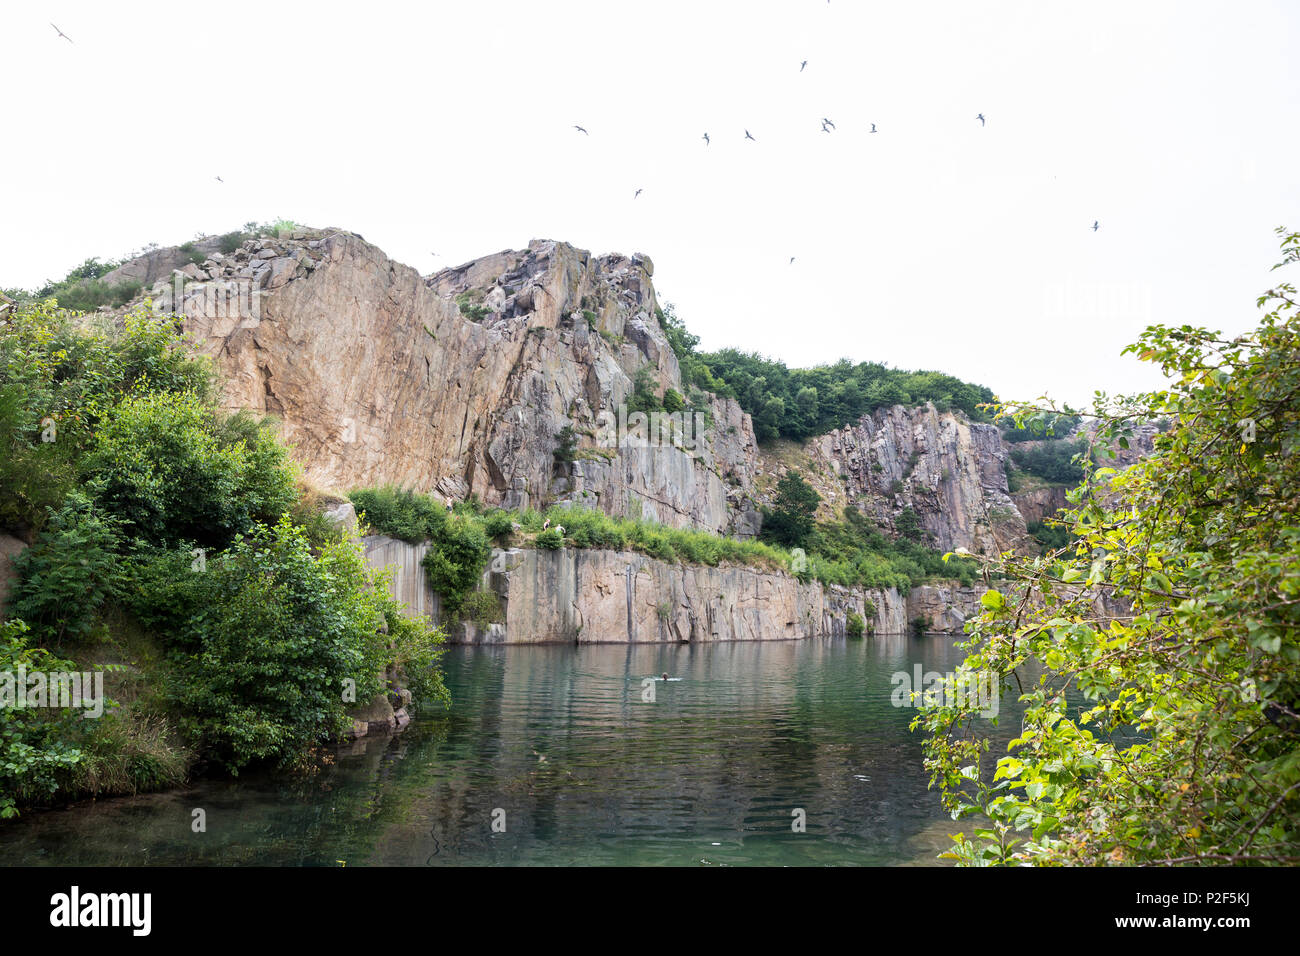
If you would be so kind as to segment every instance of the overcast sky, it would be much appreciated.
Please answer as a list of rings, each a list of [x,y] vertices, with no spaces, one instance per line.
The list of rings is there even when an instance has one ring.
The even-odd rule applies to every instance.
[[[0,152],[0,286],[34,287],[80,262],[277,218],[350,228],[423,273],[540,238],[562,239],[595,252],[645,252],[656,262],[655,285],[708,348],[739,345],[801,366],[846,358],[945,371],[989,386],[1002,397],[1086,400],[1094,388],[1123,392],[1154,384],[1146,367],[1118,353],[1148,322],[1191,323],[1239,331],[1255,323],[1254,297],[1278,279],[1276,225],[1300,226],[1300,4],[1276,2],[864,3],[847,0],[591,2],[241,3],[212,4],[65,2],[0,7],[5,143]]]

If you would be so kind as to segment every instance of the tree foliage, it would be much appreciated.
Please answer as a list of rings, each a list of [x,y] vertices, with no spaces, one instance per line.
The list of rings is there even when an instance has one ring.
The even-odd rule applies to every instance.
[[[953,855],[967,863],[1300,863],[1300,401],[1300,329],[1295,288],[1284,283],[1258,299],[1270,309],[1253,332],[1230,339],[1199,328],[1152,326],[1127,351],[1159,366],[1172,381],[1168,388],[1122,400],[1099,395],[1093,415],[1098,420],[1097,447],[1113,458],[1112,442],[1125,448],[1135,423],[1168,416],[1172,426],[1156,438],[1154,453],[1123,471],[1088,465],[1088,479],[1072,495],[1066,520],[1077,540],[1043,557],[1003,563],[1010,584],[985,596],[983,614],[970,627],[965,668],[998,674],[1005,688],[1021,691],[1026,713],[1007,755],[988,766],[989,734],[971,706],[934,706],[922,710],[927,766],[955,818],[979,811],[989,819],[970,839],[959,833]],[[1300,261],[1300,232],[1283,236],[1284,265]],[[1005,408],[1019,423],[1055,409]]]
[[[989,420],[981,405],[994,401],[991,390],[939,372],[894,370],[880,363],[843,361],[806,369],[789,369],[784,363],[732,348],[706,353],[697,352],[699,337],[688,332],[670,304],[658,312],[661,326],[678,359],[682,382],[737,401],[752,417],[756,434],[761,442],[781,437],[799,440],[836,429],[876,410],[897,404],[917,405],[932,401],[940,411],[959,410],[975,421]]]

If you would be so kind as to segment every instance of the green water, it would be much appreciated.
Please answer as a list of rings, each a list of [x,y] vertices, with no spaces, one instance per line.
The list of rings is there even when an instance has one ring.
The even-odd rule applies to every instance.
[[[184,791],[79,804],[66,810],[31,811],[0,829],[0,860],[7,864],[455,865],[840,865],[933,864],[951,827],[921,767],[920,737],[906,729],[914,711],[890,705],[894,671],[951,671],[962,657],[950,638],[896,636],[763,643],[452,648],[443,659],[455,706],[446,717],[421,716],[405,733],[341,748],[331,765],[308,777],[262,776],[199,783]],[[655,701],[642,702],[643,678],[665,672],[681,680],[654,683]],[[1004,700],[1001,736],[1009,736],[1015,718]],[[192,832],[193,809],[205,811],[207,832]],[[806,814],[806,832],[793,832],[796,808]]]

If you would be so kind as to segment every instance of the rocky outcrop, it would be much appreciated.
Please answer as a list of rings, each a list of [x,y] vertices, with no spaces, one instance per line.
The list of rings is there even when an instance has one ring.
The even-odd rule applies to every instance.
[[[910,512],[924,540],[944,552],[964,548],[976,554],[991,554],[1029,546],[1024,519],[1009,495],[1005,467],[1006,451],[996,426],[970,423],[957,414],[938,412],[932,404],[910,409],[899,405],[885,409],[809,442],[813,467],[833,476],[840,486],[836,504],[855,504],[880,526],[900,532]]]
[[[757,447],[749,416],[736,403],[683,387],[676,357],[658,320],[653,263],[647,256],[595,255],[562,242],[536,241],[424,277],[348,231],[300,229],[286,235],[251,238],[229,254],[218,251],[219,240],[197,240],[189,255],[161,249],[119,267],[120,276],[155,282],[152,292],[158,310],[179,312],[223,373],[226,405],[276,415],[312,483],[335,491],[389,482],[456,499],[476,495],[486,503],[515,508],[570,502],[612,514],[751,538],[761,527],[760,507],[782,467]],[[927,406],[885,408],[804,445],[800,465],[835,513],[847,502],[859,506],[887,533],[914,530],[934,548],[982,553],[1034,548],[1024,525],[1042,516],[1053,502],[1008,495],[1005,447],[996,428]],[[688,407],[665,430],[637,426],[627,407],[641,370],[648,370],[655,393],[683,392]]]
[[[445,624],[451,643],[619,643],[797,639],[821,634],[844,635],[849,611],[865,614],[869,628],[880,634],[904,632],[906,601],[895,591],[857,591],[801,582],[786,572],[745,567],[670,564],[635,552],[569,548],[496,550],[484,575],[483,588],[497,597],[500,611],[496,622],[441,621],[439,597],[428,587],[419,564],[428,548],[378,536],[362,538],[369,565],[392,570],[394,595],[406,604],[409,612]]]
[[[1066,496],[1068,488],[1058,485],[1047,486],[1011,493],[1011,500],[1024,519],[1027,525],[1055,515],[1061,509],[1069,505]]]
[[[978,616],[981,610],[980,599],[988,589],[983,586],[971,587],[922,585],[911,589],[907,597],[906,612],[908,623],[918,619],[924,621],[924,630],[928,633],[962,634],[967,619]]]
[[[220,251],[223,242],[220,237],[213,236],[199,239],[183,247],[168,247],[151,249],[130,259],[100,277],[100,281],[109,286],[137,282],[145,286],[151,286],[160,281],[169,281],[175,271],[182,270],[188,275],[197,274],[197,266],[194,261],[215,256],[218,260],[222,258]]]
[[[689,396],[709,430],[684,432],[680,418],[668,440],[628,438],[615,427],[641,367],[650,368],[659,396],[668,388],[683,392],[677,362],[656,316],[653,265],[647,257],[594,256],[561,242],[539,241],[424,278],[349,232],[301,229],[286,237],[249,239],[233,255],[211,254],[202,264],[183,267],[184,281],[161,281],[153,288],[156,309],[179,312],[224,374],[226,406],[277,415],[310,481],[330,489],[392,482],[460,500],[474,493],[487,503],[519,508],[568,500],[615,514],[745,536],[757,531],[757,519],[748,494],[757,451],[750,420],[735,402],[701,394]],[[569,425],[577,443],[566,456],[559,435]]]

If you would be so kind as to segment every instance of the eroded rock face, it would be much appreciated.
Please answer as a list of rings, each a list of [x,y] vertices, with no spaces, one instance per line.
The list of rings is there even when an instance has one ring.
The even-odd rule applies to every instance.
[[[842,483],[841,503],[854,503],[880,526],[898,531],[900,519],[909,508],[930,544],[944,552],[963,548],[980,555],[1028,547],[1026,522],[1009,495],[1005,467],[1006,450],[996,426],[970,423],[956,414],[938,412],[932,404],[914,408],[894,406],[863,417],[859,422],[810,441],[813,458]]]
[[[595,256],[563,243],[539,241],[424,278],[349,232],[301,229],[287,238],[250,240],[231,256],[214,256],[195,268],[179,293],[174,281],[158,282],[153,291],[157,308],[185,312],[185,324],[224,373],[226,406],[276,415],[310,480],[333,490],[390,482],[461,500],[475,493],[486,503],[521,508],[565,500],[622,515],[746,536],[757,531],[749,495],[756,445],[749,417],[732,401],[697,395],[698,410],[712,421],[707,433],[631,447],[607,427],[632,393],[638,368],[650,367],[660,395],[666,387],[682,391],[677,362],[659,324],[647,257]],[[572,426],[576,440],[573,460],[556,459],[563,427]]]
[[[482,586],[497,596],[500,607],[499,621],[480,624],[440,620],[438,597],[428,586],[418,565],[428,547],[377,536],[362,539],[370,566],[395,568],[394,594],[407,605],[408,612],[446,625],[452,643],[622,643],[797,639],[823,634],[843,636],[849,610],[862,614],[870,600],[875,614],[866,615],[868,626],[878,633],[903,633],[907,601],[895,591],[860,591],[802,583],[789,574],[746,567],[669,564],[635,552],[569,548],[495,550]]]
[[[226,406],[277,415],[310,481],[335,491],[388,482],[459,500],[476,493],[486,504],[515,508],[569,502],[614,514],[752,538],[761,529],[759,475],[773,467],[758,450],[749,416],[734,402],[696,392],[667,439],[651,427],[638,436],[626,408],[639,369],[649,369],[657,393],[683,390],[677,360],[656,317],[653,265],[646,256],[594,255],[564,243],[540,240],[423,277],[353,234],[339,229],[303,230],[278,238],[252,238],[228,256],[214,251],[201,264],[184,264],[182,285],[160,273],[177,259],[166,249],[120,268],[156,282],[153,293],[158,309],[179,311],[223,373]],[[898,532],[913,513],[926,542],[942,550],[1032,550],[1024,514],[1007,492],[1004,446],[996,428],[927,407],[894,406],[806,443],[803,458],[824,480],[815,483],[834,512],[855,503],[888,532]],[[559,436],[571,427],[574,442],[567,454]],[[1037,517],[1049,503],[1021,502]],[[692,425],[707,420],[703,436]]]
[[[980,600],[987,590],[984,586],[971,587],[922,585],[911,589],[907,597],[906,606],[907,618],[909,622],[918,618],[925,620],[927,632],[938,633],[962,634],[967,620],[978,616],[981,610]]]

